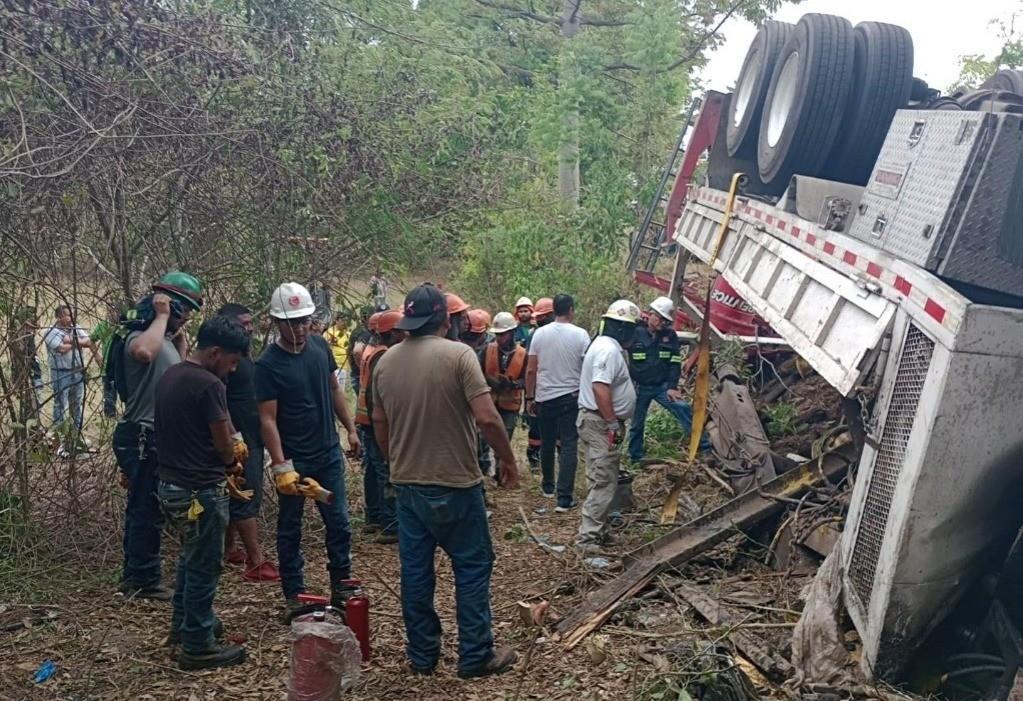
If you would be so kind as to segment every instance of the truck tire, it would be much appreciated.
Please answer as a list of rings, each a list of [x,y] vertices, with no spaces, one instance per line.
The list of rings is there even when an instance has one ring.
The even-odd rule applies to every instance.
[[[833,146],[850,89],[854,63],[854,32],[851,24],[844,18],[822,14],[807,14],[800,19],[777,60],[764,104],[758,139],[757,161],[761,179],[771,187],[784,189],[794,172],[811,176],[819,175]]]
[[[768,20],[759,29],[745,57],[727,115],[727,129],[726,133],[728,156],[752,159],[756,152],[758,133],[764,100],[778,54],[789,39],[794,28],[793,24]]]
[[[911,35],[903,27],[877,22],[864,22],[857,25],[854,31],[855,47],[853,82],[835,144],[828,158],[823,174],[825,178],[860,185],[867,183],[896,111],[908,104],[913,84],[913,44]]]
[[[985,81],[980,87],[982,89],[992,89],[1000,91],[1012,92],[1018,94],[1023,95],[1023,71],[1019,70],[1005,69],[997,71],[994,76]]]

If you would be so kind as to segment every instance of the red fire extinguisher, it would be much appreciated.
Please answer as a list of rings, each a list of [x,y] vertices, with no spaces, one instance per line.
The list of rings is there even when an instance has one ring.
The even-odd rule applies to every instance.
[[[369,618],[370,600],[362,588],[361,581],[351,579],[340,582],[345,586],[344,616],[346,623],[356,636],[359,642],[363,662],[369,661],[371,654]]]
[[[329,607],[295,617],[291,626],[296,634],[292,648],[291,671],[288,687],[288,701],[331,701],[340,697],[343,675],[343,653],[344,637],[340,632],[346,628],[338,611]],[[349,636],[349,645],[353,642]]]

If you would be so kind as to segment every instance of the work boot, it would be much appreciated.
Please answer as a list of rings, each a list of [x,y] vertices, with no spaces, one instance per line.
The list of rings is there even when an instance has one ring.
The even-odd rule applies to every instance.
[[[196,670],[230,666],[238,664],[246,660],[246,653],[244,647],[214,643],[204,651],[194,653],[183,650],[178,654],[178,665],[183,670]]]
[[[363,525],[362,532],[365,535],[375,534],[383,530],[383,526],[381,524],[370,522],[368,522]]]
[[[172,629],[169,634],[164,644],[169,647],[177,647],[180,643],[180,629]],[[225,630],[222,622],[219,618],[215,617],[215,621],[213,627],[213,633],[215,640],[219,641],[224,639]]]
[[[488,662],[481,666],[467,670],[459,670],[457,674],[459,678],[466,679],[476,678],[499,674],[509,671],[517,660],[517,655],[515,651],[509,647],[501,647],[495,649],[493,655]]]
[[[373,540],[373,543],[385,545],[393,545],[398,543],[399,539],[397,533],[389,532],[384,531],[378,534]]]
[[[140,588],[128,585],[122,586],[122,593],[128,598],[138,600],[152,600],[164,602],[170,601],[173,597],[174,593],[172,589],[166,587],[161,584]]]

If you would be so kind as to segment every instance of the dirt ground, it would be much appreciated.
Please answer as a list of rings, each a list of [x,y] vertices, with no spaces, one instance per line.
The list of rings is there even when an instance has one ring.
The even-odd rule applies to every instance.
[[[552,621],[571,612],[585,594],[615,575],[616,570],[587,567],[569,548],[560,554],[538,544],[533,536],[552,545],[571,543],[580,514],[554,514],[552,502],[540,496],[538,475],[527,475],[517,491],[489,488],[495,502],[491,530],[497,557],[491,589],[496,642],[513,646],[520,655],[514,670],[500,677],[467,682],[456,678],[456,632],[450,564],[439,553],[436,606],[445,627],[444,650],[438,674],[428,679],[403,673],[403,630],[397,593],[400,587],[396,547],[369,543],[361,537],[361,475],[350,471],[348,498],[352,514],[354,574],[362,579],[370,597],[373,655],[348,699],[676,699],[679,687],[700,681],[709,666],[734,669],[724,631],[708,626],[672,588],[681,581],[700,586],[727,606],[749,631],[762,636],[766,646],[786,654],[791,627],[798,618],[798,591],[807,581],[807,573],[779,573],[764,567],[764,545],[737,538],[684,567],[661,576],[658,586],[622,606],[597,634],[571,652],[550,638],[551,629],[536,633],[522,625],[517,602],[550,600]],[[61,562],[40,561],[9,594],[0,597],[0,699],[55,699],[82,701],[105,699],[280,699],[285,696],[291,643],[288,630],[279,620],[284,603],[278,585],[245,582],[238,567],[226,568],[215,605],[230,634],[245,635],[249,661],[234,668],[201,672],[180,672],[163,646],[169,620],[169,604],[127,601],[116,592],[120,522],[105,527],[105,540],[84,552],[79,548]],[[654,518],[678,468],[653,465],[636,478],[637,507],[618,528],[625,541],[610,554],[626,552],[666,531]],[[308,590],[327,591],[323,535],[315,510],[309,507],[304,538]],[[685,520],[724,501],[723,490],[700,470],[689,471],[679,519]],[[271,555],[275,502],[270,495],[265,508],[264,540]],[[45,659],[56,663],[56,675],[41,685],[31,679]],[[175,547],[165,538],[165,579],[172,582]],[[112,465],[101,454],[88,469],[97,475],[112,475]],[[583,496],[584,470],[580,464],[578,495]],[[528,668],[523,660],[535,645]],[[59,578],[69,570],[81,576]]]

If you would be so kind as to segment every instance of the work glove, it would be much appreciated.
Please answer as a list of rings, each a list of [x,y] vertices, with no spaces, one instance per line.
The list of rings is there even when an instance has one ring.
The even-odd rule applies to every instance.
[[[226,478],[226,484],[229,495],[231,499],[248,502],[253,498],[254,490],[241,490],[241,485],[245,483],[245,478],[236,476],[230,475]]]
[[[249,456],[249,449],[240,432],[236,432],[232,437],[233,443],[233,453],[236,462],[243,464],[246,462]]]
[[[330,503],[333,499],[333,493],[323,487],[314,479],[307,477],[301,480],[297,486],[297,490],[300,495],[325,503]]]
[[[298,484],[300,477],[294,468],[293,462],[290,459],[271,467],[277,489],[281,494],[293,496],[299,496]]]

